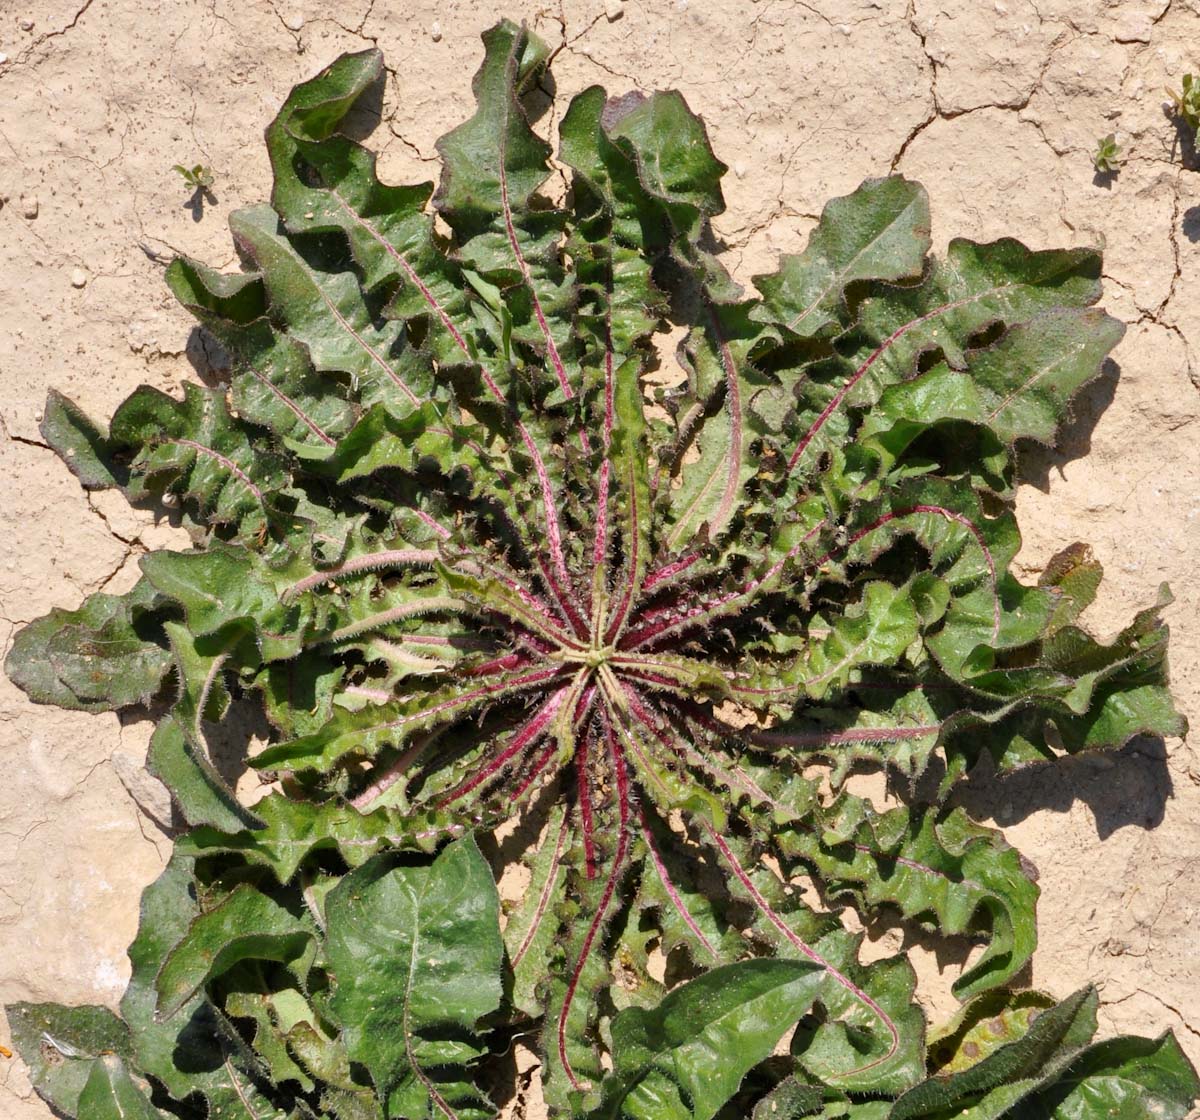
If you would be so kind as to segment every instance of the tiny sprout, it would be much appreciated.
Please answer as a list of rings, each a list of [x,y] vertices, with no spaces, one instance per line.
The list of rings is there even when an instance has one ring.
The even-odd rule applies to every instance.
[[[1200,128],[1200,78],[1189,73],[1183,76],[1181,93],[1168,88],[1166,91],[1174,104],[1177,113],[1188,127],[1194,131]]]
[[[211,169],[201,164],[197,164],[190,168],[177,164],[172,167],[192,189],[206,191],[213,187],[214,177]]]
[[[1101,174],[1117,173],[1122,161],[1120,147],[1116,141],[1115,134],[1111,133],[1098,140],[1096,152],[1092,156],[1093,165],[1096,171]]]

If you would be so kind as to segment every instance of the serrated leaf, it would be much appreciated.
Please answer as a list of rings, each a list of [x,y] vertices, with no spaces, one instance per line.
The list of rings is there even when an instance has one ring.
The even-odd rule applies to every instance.
[[[783,257],[778,274],[754,278],[765,299],[754,318],[783,325],[789,331],[803,337],[814,337],[838,323],[847,327],[844,293],[848,285],[858,281],[914,279],[920,275],[930,243],[930,219],[928,198],[923,188],[899,176],[867,181],[852,194],[827,203],[802,255]]]
[[[844,793],[830,809],[818,811],[815,824],[804,823],[784,835],[783,848],[813,866],[831,892],[851,894],[867,906],[894,905],[907,917],[934,924],[941,934],[971,934],[985,921],[990,928],[987,947],[955,981],[954,992],[962,998],[1011,980],[1028,962],[1036,945],[1035,907],[1039,889],[1025,871],[1018,853],[1004,843],[997,833],[973,824],[960,809],[945,814],[896,808],[879,815],[863,801]]]

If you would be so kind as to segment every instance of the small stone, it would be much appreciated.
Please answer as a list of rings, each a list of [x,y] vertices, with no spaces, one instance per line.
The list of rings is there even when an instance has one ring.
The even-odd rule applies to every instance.
[[[736,177],[740,179],[744,177],[747,169],[743,161],[737,161],[735,164],[733,169]]]
[[[1148,13],[1136,13],[1126,17],[1119,23],[1114,36],[1115,40],[1120,43],[1129,43],[1133,42],[1148,43],[1151,39],[1153,22]]]
[[[27,18],[23,18],[19,20],[19,27],[24,32],[31,32],[34,26],[34,20]]]
[[[118,752],[112,756],[111,764],[126,791],[144,813],[163,829],[172,828],[172,810],[171,795],[165,786],[148,772],[144,765],[131,755]]]
[[[72,272],[70,277],[72,286],[78,289],[80,289],[86,286],[88,279],[87,273],[82,268],[75,268]]]
[[[283,20],[285,27],[292,32],[298,32],[304,27],[304,18],[296,13],[287,17]]]
[[[440,22],[434,21],[430,28],[430,35],[433,42],[440,42],[443,34]]]
[[[8,60],[8,56],[0,51],[0,65],[4,65]]]
[[[614,22],[622,18],[624,14],[624,9],[622,0],[608,0],[605,9],[605,13],[606,17],[609,22]]]
[[[32,220],[38,218],[39,208],[39,204],[38,199],[34,196],[23,196],[21,200],[22,206],[22,214],[27,219]]]

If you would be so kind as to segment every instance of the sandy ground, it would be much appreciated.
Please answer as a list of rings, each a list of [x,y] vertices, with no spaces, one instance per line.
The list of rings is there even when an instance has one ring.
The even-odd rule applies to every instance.
[[[1181,707],[1200,723],[1200,404],[1196,349],[1200,344],[1200,176],[1185,168],[1161,90],[1200,62],[1200,0],[629,0],[508,9],[562,49],[554,65],[560,94],[600,81],[612,91],[677,87],[706,119],[717,152],[730,166],[727,213],[715,225],[740,278],[771,268],[778,252],[799,249],[824,201],[892,168],[924,182],[932,194],[936,238],[1018,236],[1034,247],[1106,244],[1107,307],[1131,325],[1109,374],[1092,389],[1060,455],[1029,458],[1021,501],[1026,577],[1063,543],[1088,539],[1109,573],[1093,625],[1111,632],[1168,579],[1175,591],[1173,669]],[[494,4],[400,0],[83,0],[0,0],[0,545],[0,647],[19,624],[99,589],[127,589],[145,550],[184,543],[181,534],[107,495],[85,496],[36,429],[47,388],[57,386],[101,418],[141,381],[175,392],[207,362],[188,316],[171,302],[158,262],[178,250],[227,267],[235,260],[224,222],[230,209],[265,198],[270,184],[260,133],[292,85],[343,52],[377,42],[391,67],[387,119],[376,135],[384,177],[404,182],[436,175],[433,140],[468,112],[469,79],[480,57],[478,33],[498,16]],[[975,812],[998,823],[1041,870],[1041,943],[1032,980],[1063,996],[1089,978],[1102,985],[1103,1029],[1154,1033],[1173,1026],[1194,1060],[1200,1060],[1200,760],[1185,741],[1135,743],[1121,753],[971,785],[963,799]],[[170,844],[133,799],[150,725],[36,707],[0,677],[0,998],[115,1003],[124,986],[140,890],[156,876]],[[0,1113],[12,1120],[47,1118],[16,1059],[0,1063]],[[924,989],[936,1013],[950,1010],[946,981],[959,953],[918,951]],[[1088,158],[1098,136],[1116,130],[1128,157],[1116,180],[1096,182]],[[196,209],[171,165],[202,162],[214,168],[216,203]]]

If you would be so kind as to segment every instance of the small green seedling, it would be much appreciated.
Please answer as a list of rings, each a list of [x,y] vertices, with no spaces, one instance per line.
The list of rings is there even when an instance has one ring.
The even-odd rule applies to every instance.
[[[211,189],[214,181],[214,177],[211,169],[201,164],[197,164],[190,168],[178,164],[173,166],[173,170],[180,174],[184,181],[194,190],[207,191]]]
[[[1166,91],[1175,105],[1176,113],[1193,132],[1200,128],[1200,78],[1189,73],[1183,76],[1181,93],[1168,88]]]
[[[1093,165],[1096,171],[1101,174],[1117,173],[1122,161],[1120,147],[1116,141],[1115,134],[1110,133],[1098,140],[1096,152],[1092,156]]]

